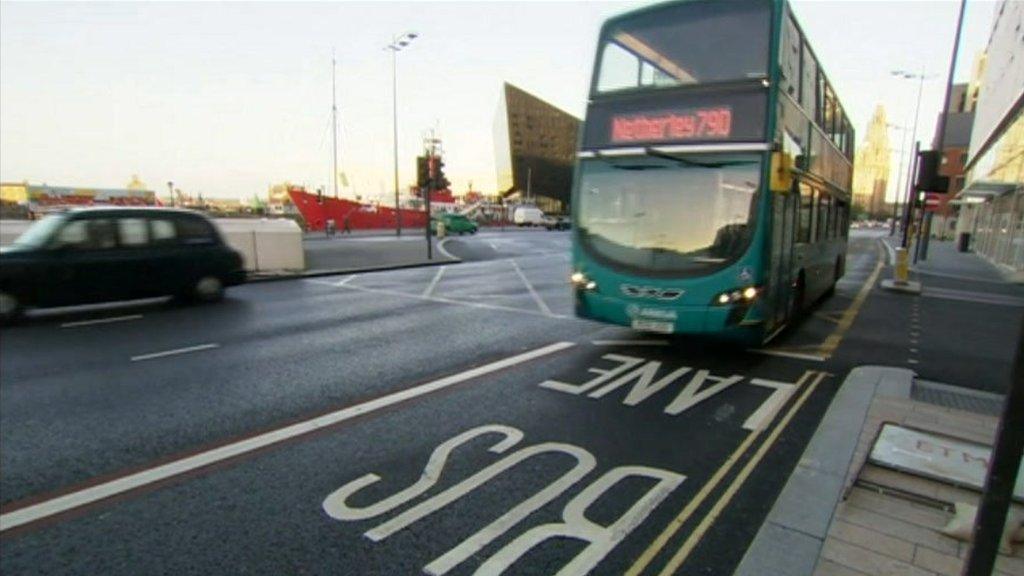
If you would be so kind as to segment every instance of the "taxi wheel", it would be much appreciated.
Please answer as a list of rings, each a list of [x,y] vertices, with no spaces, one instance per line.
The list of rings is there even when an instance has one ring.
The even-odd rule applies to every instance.
[[[194,284],[192,290],[192,295],[197,301],[204,302],[216,302],[223,298],[225,289],[222,281],[217,276],[205,276],[198,279]]]

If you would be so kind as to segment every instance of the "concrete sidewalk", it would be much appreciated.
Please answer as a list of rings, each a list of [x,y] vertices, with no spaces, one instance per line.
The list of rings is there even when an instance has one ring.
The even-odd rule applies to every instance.
[[[953,503],[976,504],[980,493],[867,463],[869,452],[885,421],[991,446],[1011,371],[1021,318],[1024,313],[1024,287],[1007,282],[998,269],[974,254],[957,252],[951,243],[933,242],[928,260],[917,263],[911,275],[924,286],[920,295],[874,290],[849,339],[856,343],[858,329],[874,349],[850,358],[886,358],[887,366],[858,366],[849,372],[735,574],[743,575],[832,576],[891,574],[958,576],[970,546],[940,533],[953,516]],[[1012,556],[999,557],[996,574],[1024,576],[1024,545],[1017,545]]]
[[[940,533],[950,520],[955,501],[977,505],[979,493],[866,463],[868,455],[882,424],[889,422],[991,445],[997,423],[995,414],[1001,405],[1001,396],[918,381],[909,369],[866,366],[851,371],[735,574],[739,575],[824,576],[884,575],[959,576],[970,546]],[[999,555],[995,574],[1024,576],[1024,545],[1017,545],[1012,556]]]

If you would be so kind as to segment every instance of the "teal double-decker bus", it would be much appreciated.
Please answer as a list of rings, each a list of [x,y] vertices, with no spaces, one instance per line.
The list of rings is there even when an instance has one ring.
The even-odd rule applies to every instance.
[[[572,281],[577,315],[649,332],[707,335],[756,344],[769,340],[815,301],[832,290],[844,271],[848,231],[854,133],[834,91],[785,0],[686,0],[649,7],[613,18],[602,26],[574,176]]]

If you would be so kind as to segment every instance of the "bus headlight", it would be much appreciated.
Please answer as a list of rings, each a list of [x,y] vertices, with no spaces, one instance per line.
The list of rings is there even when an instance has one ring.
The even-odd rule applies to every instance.
[[[570,274],[570,281],[575,288],[582,290],[591,291],[597,288],[596,282],[589,279],[584,273],[577,271]]]
[[[743,288],[739,288],[721,293],[714,298],[713,303],[715,305],[722,306],[739,303],[748,304],[756,300],[763,290],[755,286],[750,286]]]

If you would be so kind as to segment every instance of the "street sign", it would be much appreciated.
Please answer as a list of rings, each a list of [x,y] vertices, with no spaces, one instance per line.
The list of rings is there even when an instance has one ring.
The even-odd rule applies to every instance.
[[[937,212],[941,204],[941,200],[944,195],[942,193],[932,192],[925,193],[924,208],[924,212]]]
[[[874,464],[950,484],[979,491],[983,487],[991,456],[991,447],[948,436],[925,432],[886,423],[879,434],[870,454],[869,461]],[[1024,472],[1019,470],[1013,498],[1018,501],[1024,501]]]

